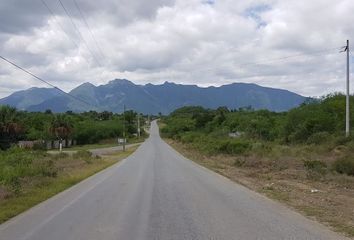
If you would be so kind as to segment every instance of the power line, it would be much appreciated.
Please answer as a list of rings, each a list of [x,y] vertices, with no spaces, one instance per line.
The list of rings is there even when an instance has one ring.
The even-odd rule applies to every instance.
[[[65,30],[64,28],[60,23],[57,18],[55,14],[49,7],[47,3],[43,0],[41,0],[42,3],[46,8],[49,12],[53,18],[54,20],[64,33],[69,40],[73,43],[78,50],[79,50],[79,46],[77,42],[75,42]],[[90,63],[87,58],[84,58],[85,60],[88,64],[89,67],[90,65]]]
[[[251,63],[247,63],[241,64],[241,66],[250,65],[258,65],[263,63],[274,62],[279,60],[283,60],[293,58],[304,56],[307,56],[320,55],[325,53],[326,54],[331,51],[336,50],[337,50],[341,47],[336,47],[334,48],[330,48],[317,51],[316,51],[309,53],[305,53],[293,55],[277,58],[269,59],[265,59],[262,61]]]
[[[321,55],[325,55],[329,54],[329,52],[334,50],[338,50],[341,48],[339,47],[335,47],[337,48],[332,48],[324,49],[319,51],[315,51],[310,53],[299,54],[286,56],[277,58],[265,59],[261,61],[255,62],[242,63],[240,64],[229,66],[232,67],[246,66],[255,65],[261,65],[265,63],[276,62],[283,62],[291,58],[294,58],[306,56]],[[202,69],[198,68],[200,69],[196,69],[196,71],[205,71],[210,72],[218,69],[216,68],[206,68]]]
[[[93,105],[78,97],[66,92],[58,87],[43,79],[39,77],[27,70],[11,61],[4,57],[0,55],[0,58],[17,68],[31,76],[40,81],[50,86],[67,95],[74,99],[83,103],[91,107],[97,108],[97,107]]]
[[[64,28],[57,19],[56,16],[53,11],[52,11],[44,0],[41,0],[42,4],[44,5],[51,15],[56,22],[59,26],[61,29],[65,34],[68,38],[70,40],[71,40],[74,45],[78,48],[79,48],[78,44],[71,38],[70,37],[64,29]]]
[[[79,36],[82,40],[85,45],[96,62],[100,67],[102,67],[101,63],[99,61],[93,53],[89,46],[88,45],[80,31],[74,22],[71,16],[63,4],[61,0],[58,0],[61,6],[66,14],[69,18],[72,24],[78,33]]]
[[[103,54],[102,50],[99,45],[90,27],[83,12],[79,6],[76,0],[73,0],[74,3],[80,14],[82,19],[89,31],[91,35],[92,39],[93,39],[96,46],[96,47],[100,53],[103,58],[104,58],[104,54]]]

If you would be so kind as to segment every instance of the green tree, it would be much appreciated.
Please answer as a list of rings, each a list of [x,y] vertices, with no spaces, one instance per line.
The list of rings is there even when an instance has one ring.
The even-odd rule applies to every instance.
[[[21,123],[19,118],[19,114],[15,108],[7,106],[0,106],[0,148],[2,149],[6,149],[10,147],[11,143],[13,143],[20,139],[23,133],[24,133],[24,129],[22,123]]]

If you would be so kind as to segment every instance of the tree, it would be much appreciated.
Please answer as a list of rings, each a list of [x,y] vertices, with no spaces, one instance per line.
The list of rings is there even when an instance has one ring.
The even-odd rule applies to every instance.
[[[1,106],[0,109],[0,148],[2,149],[6,149],[10,147],[10,145],[18,140],[24,132],[24,129],[22,124],[20,123],[18,113],[15,108],[7,106]]]
[[[56,115],[56,116],[54,119],[51,124],[50,131],[52,135],[59,139],[66,139],[71,135],[73,128],[73,126],[69,119],[64,116],[66,115]]]

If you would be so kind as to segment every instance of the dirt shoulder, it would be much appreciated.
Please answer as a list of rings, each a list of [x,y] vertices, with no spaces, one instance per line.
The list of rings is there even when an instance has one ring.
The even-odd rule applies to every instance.
[[[295,210],[303,214],[328,226],[335,231],[340,232],[354,239],[354,177],[332,173],[328,174],[318,174],[320,173],[305,170],[303,161],[300,156],[296,157],[285,153],[273,159],[265,156],[254,155],[240,156],[221,155],[207,156],[192,148],[190,145],[181,143],[170,139],[163,139],[170,145],[186,157],[226,177],[251,189],[283,203]]]

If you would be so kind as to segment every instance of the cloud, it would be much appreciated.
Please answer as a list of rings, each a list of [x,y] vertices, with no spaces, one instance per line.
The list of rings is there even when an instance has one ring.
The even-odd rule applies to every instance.
[[[354,33],[354,29],[350,23],[354,21],[354,3],[350,0],[340,0],[335,2],[328,0],[301,1],[283,0],[220,1],[182,0],[157,0],[147,1],[125,0],[76,0],[90,27],[88,30],[73,0],[61,0],[79,30],[75,28],[58,1],[44,0],[51,12],[40,1],[26,1],[14,0],[0,2],[0,50],[1,54],[65,90],[69,90],[86,81],[96,84],[103,84],[114,78],[127,78],[139,84],[173,81],[180,83],[197,84],[201,86],[226,84],[233,82],[251,82],[266,86],[286,89],[310,96],[317,96],[336,91],[343,91],[345,86],[345,55],[337,51]],[[44,85],[1,61],[0,66],[1,98],[16,90]],[[297,57],[284,58],[293,55]]]

